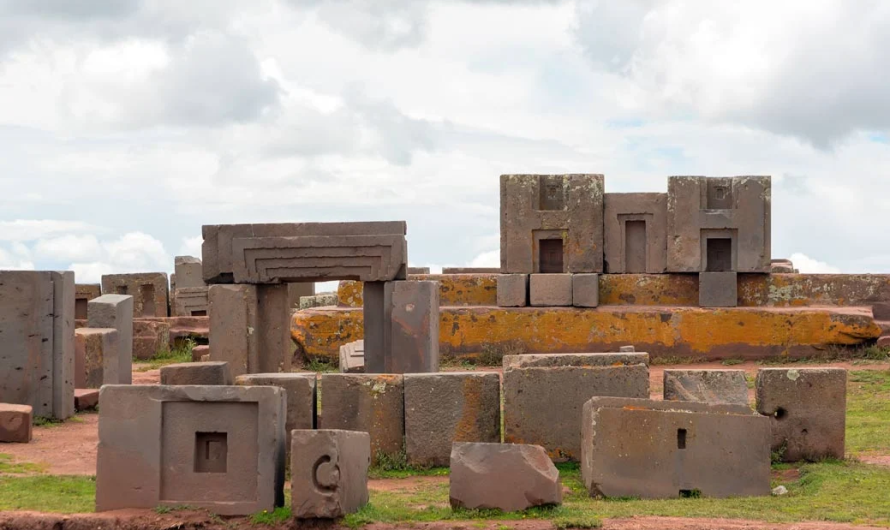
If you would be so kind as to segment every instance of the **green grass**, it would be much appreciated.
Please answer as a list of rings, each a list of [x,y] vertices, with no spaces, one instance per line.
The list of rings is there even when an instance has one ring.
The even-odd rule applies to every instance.
[[[137,371],[147,371],[157,369],[163,366],[171,364],[183,363],[192,361],[192,350],[196,344],[193,339],[187,339],[176,348],[172,350],[164,350],[160,351],[152,358],[139,362],[140,366]]]
[[[0,453],[0,475],[7,474],[35,474],[44,473],[47,467],[45,464],[40,464],[28,462],[14,462],[11,455]]]
[[[52,513],[75,513],[92,512],[95,507],[95,477],[83,476],[61,476],[39,475],[22,477],[0,476],[0,512],[16,510],[33,510]]]
[[[848,380],[846,450],[854,455],[865,453],[890,454],[890,370],[863,370],[851,372]]]
[[[320,357],[312,357],[304,364],[303,369],[307,371],[320,373],[327,372],[336,372],[339,370],[338,365],[334,362],[332,360]]]
[[[289,506],[276,508],[273,512],[264,511],[253,514],[250,519],[252,524],[257,525],[275,526],[279,524],[283,523],[291,518],[291,510]]]

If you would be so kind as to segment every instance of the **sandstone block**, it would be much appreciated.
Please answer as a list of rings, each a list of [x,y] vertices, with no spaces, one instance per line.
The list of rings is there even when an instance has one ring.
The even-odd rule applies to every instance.
[[[744,405],[748,405],[748,389],[744,370],[690,370],[673,369],[663,371],[663,396],[665,401],[685,401]]]
[[[646,499],[683,497],[697,491],[707,497],[770,495],[770,424],[746,406],[680,402],[652,401],[647,399],[595,398],[585,404],[583,411],[582,479],[591,496],[620,497],[640,497]]]
[[[635,352],[635,346],[629,345],[625,345],[627,346],[620,346],[619,348],[619,352]]]
[[[287,405],[286,418],[287,447],[290,451],[291,431],[299,429],[314,429],[316,425],[316,409],[317,405],[316,392],[316,373],[266,373],[264,374],[250,374],[238,376],[235,380],[235,385],[248,386],[275,386],[280,388],[285,392]]]
[[[528,305],[528,287],[529,275],[525,274],[501,274],[497,276],[497,305],[500,307],[523,307]]]
[[[364,373],[364,340],[358,340],[346,344],[340,347],[339,364],[339,371],[342,373]]]
[[[599,303],[599,274],[574,274],[572,277],[572,305],[576,307],[597,307]]]
[[[758,370],[755,386],[758,413],[771,417],[773,450],[782,453],[784,461],[791,462],[801,460],[818,460],[826,458],[845,458],[846,384],[847,370],[839,368],[768,368]]]
[[[100,391],[99,389],[75,389],[74,397],[75,409],[77,411],[91,410],[96,408],[98,406]]]
[[[133,297],[133,305],[134,317],[138,318],[145,317],[168,317],[168,293],[169,287],[167,273],[154,273],[114,274],[102,276],[102,292],[108,294],[129,295]]]
[[[604,259],[605,273],[664,273],[666,268],[667,236],[667,193],[606,193],[604,200]]]
[[[0,403],[0,442],[7,443],[27,443],[31,441],[32,435],[32,406],[26,405]]]
[[[111,328],[83,328],[75,330],[75,389],[98,388],[105,384],[125,384],[131,380],[131,376],[122,378],[120,364],[127,365],[126,359],[122,364],[120,357],[121,350],[118,330]]]
[[[309,297],[315,295],[315,283],[311,282],[296,282],[292,283],[288,283],[288,307],[291,309],[296,309],[300,308],[301,300],[302,297]]]
[[[176,256],[174,259],[174,267],[176,279],[176,288],[179,289],[199,288],[206,287],[203,277],[203,269],[201,259],[190,256]]]
[[[605,367],[620,366],[649,365],[649,353],[629,351],[631,352],[607,353],[582,353],[560,354],[541,354],[535,353],[516,355],[506,355],[503,359],[503,368],[580,367]]]
[[[150,509],[160,506],[187,505],[222,515],[248,515],[282,506],[285,462],[285,398],[282,389],[274,387],[106,385],[100,390],[99,437],[96,479],[96,511],[103,511],[132,508]]]
[[[430,275],[430,267],[408,267],[407,272],[410,275]]]
[[[197,287],[185,288],[177,287],[173,292],[173,302],[172,306],[173,310],[173,316],[207,316],[209,303],[209,288],[205,286],[203,287]]]
[[[559,473],[542,447],[534,445],[485,443],[458,443],[453,444],[450,460],[450,500],[452,508],[481,509],[498,509],[509,512],[523,510],[534,506],[557,505],[562,503],[562,489],[559,478]]]
[[[142,360],[149,359],[161,353],[168,351],[170,347],[170,335],[171,325],[169,321],[163,320],[148,320],[138,319],[133,321],[133,358]]]
[[[699,305],[702,307],[736,307],[738,304],[738,288],[737,273],[733,272],[703,272],[699,274]]]
[[[390,324],[389,333],[385,335],[385,352],[387,356],[382,369],[369,359],[366,365],[366,373],[415,373],[438,372],[439,366],[439,294],[438,281],[387,281],[384,292],[386,313],[384,317]]]
[[[256,365],[250,365],[248,373],[259,373],[290,372],[295,345],[290,335],[290,317],[291,313],[288,307],[288,289],[286,283],[277,285],[261,285],[257,287],[257,325],[256,329],[258,353]]]
[[[442,267],[442,275],[457,274],[496,274],[500,273],[500,267]]]
[[[210,356],[212,360],[226,362],[235,377],[251,372],[250,368],[258,365],[259,351],[257,329],[257,287],[250,285],[212,285],[209,290],[210,344]]]
[[[88,302],[93,299],[98,298],[101,294],[101,285],[97,284],[75,284],[75,320],[86,320],[88,317]]]
[[[132,382],[132,361],[134,357],[134,321],[133,317],[134,305],[134,299],[132,295],[105,294],[88,302],[88,324],[90,328],[101,328],[116,329],[118,333],[118,351],[117,355],[118,363],[117,367],[119,376],[117,383],[128,384]],[[154,355],[158,350],[154,350],[150,356]]]
[[[422,466],[448,466],[453,442],[483,442],[496,443],[500,441],[500,376],[493,372],[449,372],[432,374],[406,374],[404,378],[406,451],[409,463]]]
[[[160,368],[160,381],[162,385],[233,385],[233,379],[227,363],[223,362],[193,362],[167,365]]]
[[[335,374],[322,374],[321,380],[322,406],[319,429],[337,429],[367,432],[370,436],[372,458],[377,459],[381,454],[392,455],[399,453],[403,449],[404,429],[404,379],[402,375],[384,374]]]
[[[564,307],[573,305],[573,297],[572,274],[532,274],[529,278],[529,298],[531,306],[555,306]]]
[[[371,458],[370,447],[370,438],[367,433],[342,430],[294,430],[292,434],[291,451],[291,480],[292,494],[291,499],[292,515],[298,519],[321,518],[337,518],[355,512],[368,502],[368,470]]]
[[[192,362],[200,362],[204,356],[208,356],[209,359],[210,348],[209,345],[197,345],[192,348]]]

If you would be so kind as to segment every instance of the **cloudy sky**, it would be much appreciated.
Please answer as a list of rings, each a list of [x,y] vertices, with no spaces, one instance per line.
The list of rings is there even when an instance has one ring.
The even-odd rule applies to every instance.
[[[416,265],[498,265],[498,176],[502,173],[605,173],[607,191],[666,191],[667,175],[773,175],[773,257],[792,257],[803,271],[890,272],[890,156],[890,3],[878,0],[714,1],[458,0],[0,0],[0,268],[74,269],[80,282],[97,281],[102,273],[172,269],[173,255],[200,254],[200,226],[215,223],[407,219],[411,262]]]

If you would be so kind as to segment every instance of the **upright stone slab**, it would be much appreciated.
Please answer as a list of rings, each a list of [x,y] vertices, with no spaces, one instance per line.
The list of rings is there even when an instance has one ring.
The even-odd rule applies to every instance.
[[[102,292],[108,294],[129,295],[133,297],[134,303],[133,309],[135,318],[150,317],[168,317],[168,279],[166,273],[155,272],[153,273],[116,274],[102,275]]]
[[[667,226],[667,271],[672,272],[770,272],[771,252],[770,218],[771,214],[771,178],[749,176],[726,178],[675,176],[668,179]]]
[[[75,284],[75,320],[86,320],[88,317],[88,302],[93,299],[98,298],[101,294],[101,285],[97,284]]]
[[[295,430],[314,429],[316,425],[317,399],[316,392],[316,373],[262,373],[242,375],[235,379],[235,384],[243,386],[276,386],[285,391],[287,404],[286,427],[288,450],[290,449],[291,431]]]
[[[73,396],[75,376],[74,369],[74,341],[75,285],[73,272],[11,271],[0,271],[0,338],[0,402],[32,406],[34,416],[64,419],[74,414]]]
[[[290,319],[291,313],[288,307],[288,291],[286,284],[257,286],[257,325],[256,330],[258,351],[256,368],[250,367],[249,373],[262,373],[289,372],[295,347],[290,335]]]
[[[802,460],[820,460],[826,458],[842,459],[845,455],[846,386],[847,370],[839,368],[768,368],[758,370],[755,386],[758,412],[771,418],[772,430],[772,450],[781,454],[784,461],[791,462]]]
[[[394,455],[403,450],[404,428],[404,379],[402,375],[384,374],[349,374],[327,373],[321,377],[321,412],[320,429],[337,429],[368,432],[370,436],[372,458],[377,459],[382,455]]]
[[[283,390],[275,387],[106,385],[101,390],[99,420],[99,437],[96,482],[96,510],[151,509],[160,506],[187,505],[222,515],[248,515],[265,510],[270,512],[285,502],[283,493],[285,457],[285,399]]]
[[[128,295],[107,294],[90,301],[88,305],[88,323],[90,328],[97,328],[116,329],[118,333],[118,351],[117,355],[118,363],[117,368],[119,377],[117,382],[121,384],[130,384],[132,380],[132,360],[134,356],[134,323],[133,316],[134,298]]]
[[[529,278],[529,300],[531,306],[542,306],[571,307],[573,304],[573,289],[572,274],[532,274]]]
[[[291,469],[291,515],[297,519],[338,518],[357,511],[368,502],[368,471],[371,459],[370,438],[367,433],[341,430],[293,430],[290,455]]]
[[[733,272],[701,272],[699,275],[699,305],[702,307],[736,307],[738,304],[738,286],[737,273]]]
[[[132,377],[122,377],[120,367],[122,363],[120,357],[121,350],[118,330],[111,328],[83,328],[75,330],[75,389],[99,388],[104,384],[127,384]]]
[[[406,451],[409,463],[420,466],[448,466],[453,442],[481,442],[496,443],[500,441],[500,376],[494,372],[448,372],[432,374],[406,374],[404,378]]]
[[[528,305],[529,274],[501,274],[497,276],[497,305],[500,307],[524,307]]]
[[[509,512],[523,510],[536,506],[559,505],[562,501],[562,488],[557,470],[542,447],[536,445],[487,443],[454,443],[450,460],[450,503],[453,508],[478,509],[497,509]]]
[[[604,265],[606,273],[664,273],[666,269],[667,235],[667,193],[606,193],[604,201]]]
[[[250,285],[212,285],[209,290],[210,334],[210,358],[214,361],[227,362],[234,377],[252,372],[258,372],[258,362],[259,348],[257,331],[257,287]]]
[[[223,362],[190,362],[161,366],[160,371],[160,381],[162,385],[232,385],[234,382],[227,363]]]
[[[586,273],[603,272],[603,175],[500,175],[501,246],[501,272],[526,274],[539,273]]]
[[[173,316],[183,316],[187,317],[196,316],[207,316],[209,303],[209,287],[203,287],[181,288],[177,287],[174,291],[173,296]]]
[[[389,315],[387,308],[385,292],[385,282],[364,282],[363,287],[363,321],[364,325],[365,371],[369,373],[386,373],[387,359],[387,340],[386,336],[391,330]]]
[[[595,398],[588,401],[583,409],[582,479],[591,496],[620,497],[638,497],[646,499],[673,498],[692,495],[697,492],[704,496],[716,498],[770,494],[770,424],[746,406],[615,398]]]
[[[33,415],[31,405],[26,405],[0,403],[0,443],[27,443],[31,441],[32,437],[32,431]]]
[[[177,289],[206,287],[203,277],[203,269],[201,259],[190,256],[175,256],[174,263]]]
[[[579,460],[581,447],[580,424],[582,406],[593,396],[606,396],[648,398],[649,394],[648,355],[644,353],[603,353],[599,354],[547,354],[511,356],[504,357],[504,440],[509,443],[531,443],[543,446],[554,461]]]
[[[722,404],[748,405],[748,389],[744,370],[703,370],[665,369],[663,375],[663,396],[665,401],[686,401]]]
[[[384,365],[385,373],[414,373],[437,372],[439,367],[439,283],[435,281],[395,281],[385,283],[385,318],[390,324],[389,333],[385,334],[385,352],[388,358]]]
[[[140,360],[147,360],[169,351],[171,347],[171,321],[166,319],[148,320],[150,319],[135,319],[133,322],[133,358]]]
[[[340,347],[339,362],[339,371],[342,373],[364,373],[364,340],[358,340],[346,344]]]

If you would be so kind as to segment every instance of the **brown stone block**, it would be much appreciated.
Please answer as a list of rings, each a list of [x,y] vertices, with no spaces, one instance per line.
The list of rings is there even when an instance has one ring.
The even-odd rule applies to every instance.
[[[209,345],[197,345],[192,348],[192,362],[200,362],[203,356],[208,355],[209,357],[210,349]]]
[[[571,307],[573,304],[573,295],[572,274],[533,274],[529,276],[529,300],[531,306]]]
[[[261,373],[259,374],[249,374],[238,376],[235,380],[235,385],[248,386],[275,386],[280,388],[286,393],[287,409],[286,419],[287,445],[290,451],[291,431],[298,429],[314,429],[316,425],[316,409],[317,405],[316,386],[316,373]]]
[[[590,308],[599,306],[599,274],[574,274],[572,277],[572,305],[575,307],[585,307]]]
[[[748,405],[748,389],[744,370],[693,370],[672,369],[663,371],[663,396],[665,401],[685,401],[744,405]]]
[[[298,519],[337,518],[357,511],[368,502],[368,470],[370,463],[370,438],[367,433],[341,430],[294,430],[291,434],[291,486],[292,490],[291,507],[292,516]]]
[[[250,372],[252,367],[258,366],[259,348],[257,330],[258,326],[257,315],[257,287],[249,285],[212,285],[209,290],[210,334],[210,357],[215,361],[227,362],[234,377]],[[255,367],[253,371],[259,371]]]
[[[128,384],[132,382],[132,361],[134,357],[134,341],[133,296],[127,295],[107,294],[92,300],[88,304],[88,323],[90,328],[105,328],[116,329],[118,333],[118,348],[117,358],[118,380],[113,383]],[[157,352],[156,348],[149,356],[153,356]]]
[[[88,318],[88,302],[93,299],[98,298],[101,294],[101,285],[97,284],[75,284],[75,319],[79,319],[84,320]]]
[[[144,320],[140,319],[133,321],[133,358],[143,360],[152,358],[161,353],[169,350],[170,340],[170,323],[166,321],[154,320]]]
[[[385,361],[383,373],[414,373],[437,372],[439,368],[439,312],[438,283],[431,281],[395,281],[386,283],[384,287],[385,307],[385,318],[389,323],[390,328],[385,336],[384,352],[389,358]],[[365,372],[371,372],[369,364]]]
[[[206,287],[203,277],[203,269],[201,260],[195,257],[189,256],[176,256],[174,260],[174,267],[176,279],[176,289],[185,289]]]
[[[524,307],[528,305],[529,274],[503,274],[497,276],[497,305],[500,307]]]
[[[544,354],[534,353],[503,356],[503,368],[536,368],[559,367],[609,367],[620,366],[649,365],[649,353],[631,351],[626,352],[551,354]]]
[[[96,409],[99,403],[100,389],[75,389],[74,397],[75,407],[75,411],[82,411]]]
[[[207,316],[209,303],[209,287],[201,287],[183,288],[177,287],[173,292],[173,316]]]
[[[168,293],[169,287],[167,274],[158,272],[153,273],[115,274],[102,276],[102,293],[109,294],[128,295],[133,296],[134,302],[134,318],[149,317],[168,317]]]
[[[75,388],[81,389],[92,388],[98,388],[105,384],[126,384],[131,377],[126,377],[122,382],[121,371],[119,335],[117,329],[107,328],[84,328],[75,330]],[[131,363],[123,363],[125,367]]]
[[[234,382],[227,363],[223,362],[193,362],[167,365],[160,368],[160,381],[162,385],[232,385]]]
[[[0,403],[0,442],[7,443],[27,443],[31,441],[32,437],[32,407],[29,405],[24,405]]]
[[[606,273],[663,273],[666,269],[667,194],[661,193],[606,193],[604,201],[604,265]]]

